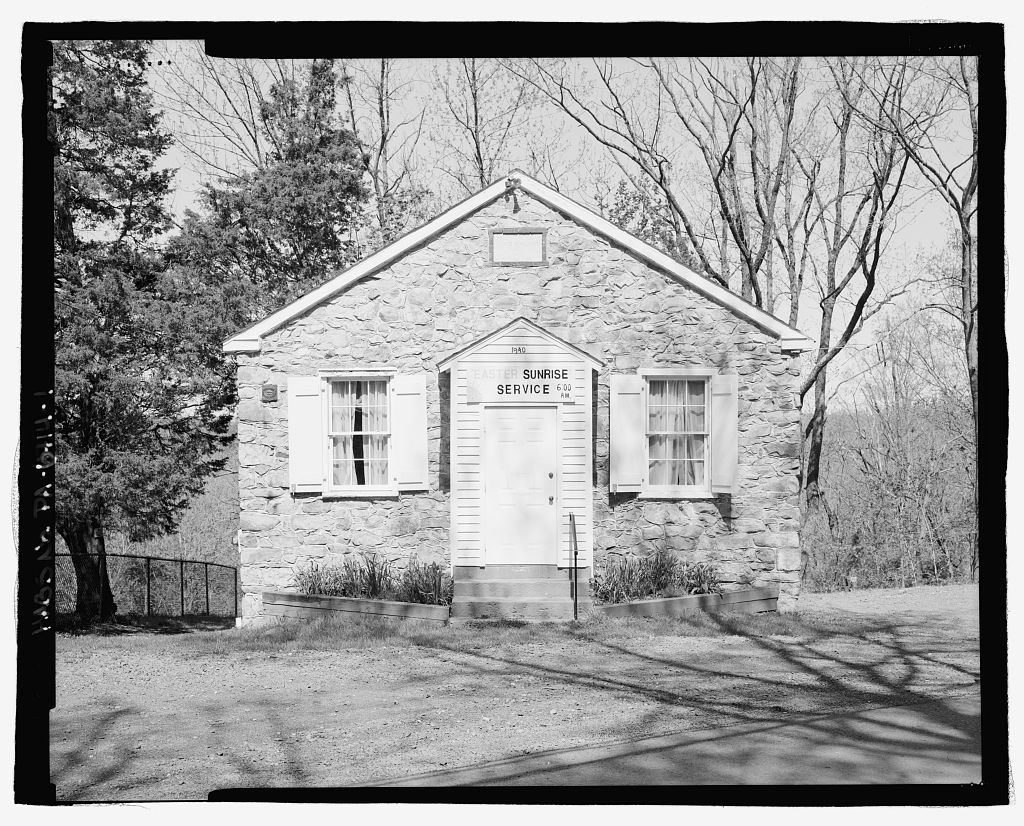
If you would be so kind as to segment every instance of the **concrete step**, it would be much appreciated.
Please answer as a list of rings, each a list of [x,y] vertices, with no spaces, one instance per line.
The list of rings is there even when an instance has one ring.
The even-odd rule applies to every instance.
[[[560,568],[556,565],[491,565],[483,567],[469,566],[454,566],[454,579],[456,583],[460,580],[477,580],[542,579],[560,579],[564,581],[571,579],[572,573],[571,568]],[[590,567],[578,569],[578,577],[581,583],[590,579]]]
[[[454,599],[508,599],[535,598],[556,599],[563,598],[572,599],[572,584],[569,579],[557,578],[550,579],[454,580]],[[589,599],[589,583],[580,578],[579,584],[581,597],[586,594]]]
[[[454,600],[451,609],[452,620],[465,619],[516,619],[530,621],[567,621],[573,619],[573,602],[568,599],[537,599],[498,600]],[[584,607],[581,602],[580,609]]]

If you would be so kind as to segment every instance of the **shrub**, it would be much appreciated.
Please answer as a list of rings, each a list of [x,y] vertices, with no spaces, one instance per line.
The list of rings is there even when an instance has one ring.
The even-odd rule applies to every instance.
[[[341,563],[319,565],[313,560],[307,566],[294,569],[293,584],[301,593],[327,596],[358,597],[443,605],[452,604],[453,582],[447,571],[435,562],[423,564],[414,556],[409,561],[408,567],[396,575],[391,562],[385,556],[373,553],[363,553],[356,557],[348,557]]]
[[[624,556],[612,559],[605,564],[603,571],[595,572],[591,582],[593,596],[596,601],[606,603],[616,603],[667,596],[717,593],[721,592],[716,569],[711,564],[704,562],[688,564],[681,563],[671,551],[662,548],[645,557]]]
[[[390,599],[394,589],[394,577],[390,561],[384,556],[373,553],[369,554],[363,553],[361,557],[363,566],[362,577],[362,595],[371,599]]]
[[[407,566],[402,572],[397,584],[395,598],[401,601],[428,604],[447,605],[451,604],[453,595],[453,581],[447,571],[435,561],[425,565],[414,555],[409,561]]]
[[[293,583],[301,593],[334,596],[357,597],[362,595],[362,574],[360,565],[356,560],[347,559],[342,563],[319,566],[314,559],[307,567],[294,569]]]
[[[592,592],[595,599],[600,602],[618,603],[641,598],[644,591],[642,564],[639,558],[630,556],[608,561],[601,572],[595,571],[591,580]]]
[[[643,558],[641,564],[646,582],[646,589],[650,592],[655,594],[663,592],[675,584],[678,573],[679,560],[673,552],[660,548],[651,555]]]
[[[678,573],[676,586],[688,595],[721,593],[721,589],[718,579],[716,568],[707,562],[694,563],[681,565]]]

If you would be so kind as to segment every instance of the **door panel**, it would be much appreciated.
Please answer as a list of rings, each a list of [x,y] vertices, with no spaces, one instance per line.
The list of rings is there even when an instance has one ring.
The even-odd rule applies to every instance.
[[[485,408],[484,510],[485,564],[556,564],[557,462],[556,408]]]

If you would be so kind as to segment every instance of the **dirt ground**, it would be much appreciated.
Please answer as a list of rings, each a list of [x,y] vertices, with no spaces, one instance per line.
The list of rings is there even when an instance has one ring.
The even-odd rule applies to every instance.
[[[704,615],[682,620],[601,620],[579,625],[433,627],[422,632],[406,630],[372,639],[325,634],[323,644],[266,643],[236,630],[173,634],[138,633],[104,637],[59,635],[57,646],[57,706],[51,713],[51,776],[61,801],[204,799],[212,789],[243,786],[330,786],[364,784],[572,746],[592,746],[635,737],[783,719],[789,715],[895,706],[972,691],[979,681],[978,594],[974,585],[803,596],[799,615]]]

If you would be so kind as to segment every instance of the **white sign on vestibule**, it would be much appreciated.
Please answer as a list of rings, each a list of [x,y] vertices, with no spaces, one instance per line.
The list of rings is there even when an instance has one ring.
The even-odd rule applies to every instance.
[[[577,394],[574,377],[574,366],[570,363],[531,363],[525,362],[490,364],[471,364],[465,366],[467,381],[467,403],[489,403],[506,401],[525,402],[529,401],[570,404],[575,403]]]

